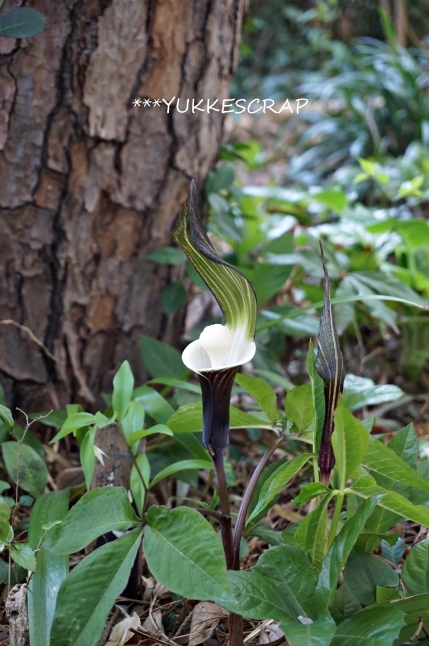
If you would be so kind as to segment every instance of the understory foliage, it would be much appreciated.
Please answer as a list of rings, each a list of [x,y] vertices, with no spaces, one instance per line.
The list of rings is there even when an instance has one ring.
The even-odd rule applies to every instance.
[[[209,433],[203,438],[202,390],[176,350],[146,335],[141,338],[142,359],[150,379],[138,385],[126,360],[114,376],[112,393],[104,394],[105,407],[94,414],[73,403],[64,410],[31,413],[24,426],[15,423],[1,392],[0,433],[3,466],[0,484],[0,542],[10,561],[0,560],[1,582],[13,584],[27,579],[31,646],[95,646],[116,600],[124,592],[142,545],[149,572],[172,593],[172,597],[215,602],[228,613],[251,620],[275,620],[290,646],[398,646],[429,643],[429,538],[423,529],[414,543],[405,542],[407,532],[429,527],[429,470],[427,443],[411,423],[402,428],[372,411],[380,404],[391,410],[423,373],[429,359],[429,227],[428,223],[429,171],[426,52],[399,49],[391,32],[387,43],[366,40],[351,53],[321,34],[316,21],[314,32],[331,72],[305,88],[313,100],[332,100],[334,109],[306,115],[311,124],[298,141],[286,173],[286,188],[273,180],[253,183],[250,178],[267,171],[270,161],[257,139],[225,144],[218,167],[209,175],[204,191],[209,210],[209,244],[221,250],[218,265],[236,268],[253,284],[257,300],[255,357],[235,377],[229,414],[230,443],[225,458],[226,483],[239,501],[231,515],[237,567],[229,567],[221,539],[231,528],[231,516],[224,513],[214,475]],[[197,270],[180,248],[169,246],[154,250],[148,260],[171,267],[174,279],[160,295],[166,317],[188,304],[189,293],[202,312],[187,324],[185,342],[195,342],[206,327],[219,322],[221,312]],[[129,490],[115,486],[92,488],[96,461],[106,459],[97,443],[105,429],[116,429],[132,463]],[[67,442],[77,449],[83,474],[79,487],[46,493],[50,477],[45,458]],[[234,473],[247,462],[237,439],[242,433],[261,459],[243,492]],[[292,520],[273,526],[270,515],[280,496],[294,488]],[[251,539],[257,537],[266,547],[253,567],[239,570]],[[299,25],[324,18],[313,14],[299,20],[300,12],[290,7],[285,17]],[[45,448],[32,425],[35,421],[55,434]],[[343,70],[335,78],[328,57],[341,49]],[[90,544],[111,532],[113,539],[87,554]],[[321,353],[333,350],[337,359],[321,368]],[[330,450],[329,470],[320,457],[324,439]],[[40,17],[28,14],[34,29],[44,28]],[[337,3],[332,3],[325,21],[333,24]],[[270,80],[281,96],[281,78]],[[0,21],[0,31],[17,27]],[[318,336],[318,355],[313,349],[313,338]],[[319,256],[322,241],[326,267]],[[344,353],[345,375],[338,357]]]

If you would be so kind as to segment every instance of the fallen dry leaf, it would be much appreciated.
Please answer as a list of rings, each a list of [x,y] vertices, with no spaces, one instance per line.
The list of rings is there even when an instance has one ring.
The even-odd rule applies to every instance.
[[[190,629],[190,636],[188,646],[196,646],[209,638],[212,632],[222,618],[223,619],[229,613],[215,603],[206,601],[204,601],[197,604],[193,610]]]
[[[122,646],[131,639],[135,634],[129,631],[131,627],[135,630],[139,628],[140,624],[140,620],[139,616],[135,612],[131,617],[127,617],[120,622],[114,626],[111,632],[109,640],[105,646]]]
[[[260,634],[258,644],[268,644],[276,641],[281,638],[284,638],[284,633],[280,628],[278,624],[272,623],[272,624],[262,627]]]

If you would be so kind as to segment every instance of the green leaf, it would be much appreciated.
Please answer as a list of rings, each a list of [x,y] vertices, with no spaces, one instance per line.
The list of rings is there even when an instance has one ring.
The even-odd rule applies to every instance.
[[[202,430],[203,422],[202,403],[190,403],[183,406],[176,410],[166,422],[167,426],[176,434],[187,432],[198,432]],[[232,406],[230,408],[230,429],[239,428],[264,428],[271,429],[272,425],[267,421],[263,421],[254,415],[248,414]]]
[[[320,495],[324,495],[330,491],[326,486],[318,482],[313,482],[301,488],[299,495],[292,500],[293,504],[297,507],[301,507],[314,498]]]
[[[405,548],[405,544],[402,538],[396,534],[390,534],[389,538],[393,536],[396,539],[391,543],[387,538],[381,541],[381,551],[383,556],[387,559],[393,563],[397,565],[400,561],[403,556]]]
[[[139,445],[132,446],[141,438],[132,439],[132,436],[137,432],[142,432],[145,418],[145,412],[141,402],[135,400],[130,402],[127,413],[121,424],[123,430],[129,446],[133,451],[135,453]]]
[[[375,603],[376,587],[380,586],[393,588],[397,588],[399,583],[399,575],[385,561],[374,555],[363,552],[352,552],[344,571],[344,581],[352,591],[360,603],[364,605],[369,605]]]
[[[369,607],[356,613],[338,625],[331,646],[392,646],[405,623],[402,614],[398,608],[394,607],[381,607],[378,605]]]
[[[186,291],[182,281],[178,281],[166,285],[161,292],[161,302],[162,312],[167,315],[174,313],[186,304]]]
[[[11,510],[9,506],[3,497],[0,497],[0,543],[7,543],[11,534],[13,538],[13,529],[11,532],[11,527],[8,521],[11,514]]]
[[[402,578],[407,589],[410,594],[420,594],[429,591],[429,540],[427,539],[422,541],[412,548],[405,561],[402,571]]]
[[[118,421],[122,422],[127,412],[130,403],[134,385],[134,377],[128,361],[124,361],[115,375],[113,379],[113,383],[112,406],[113,410],[117,415]]]
[[[155,378],[160,377],[168,377],[177,378],[182,376],[187,370],[186,366],[182,363],[181,355],[176,349],[150,336],[142,335],[140,342],[142,360],[144,365],[151,377]]]
[[[162,434],[170,436],[173,436],[173,433],[170,428],[163,424],[157,424],[145,430],[140,430],[132,433],[129,438],[130,443],[133,444],[141,439],[154,434]]]
[[[68,513],[61,524],[52,530],[44,544],[45,548],[56,555],[69,554],[79,551],[99,536],[111,531],[125,531],[139,524],[139,520],[132,508],[125,490],[121,487],[112,487],[108,486],[89,491],[76,503]]]
[[[75,412],[69,415],[59,431],[50,442],[50,444],[54,443],[58,441],[70,433],[74,433],[79,429],[96,423],[96,417],[89,413],[79,412]]]
[[[324,385],[322,379],[317,372],[315,368],[315,355],[312,342],[310,338],[307,360],[307,370],[310,378],[312,390],[314,415],[313,422],[313,430],[314,434],[313,449],[316,453],[319,449],[321,441],[324,422],[325,410]]]
[[[340,400],[334,414],[334,431],[332,437],[332,444],[336,460],[339,477],[340,489],[343,490],[347,481],[353,472],[361,463],[368,450],[368,440],[369,436],[367,431],[360,421],[352,415],[345,406],[343,402]]]
[[[32,572],[36,570],[36,557],[33,551],[30,546],[26,543],[16,543],[14,548],[10,549],[10,554],[13,561],[28,571],[32,571]]]
[[[95,426],[87,431],[81,443],[80,450],[80,461],[84,473],[86,488],[90,490],[96,461],[94,449],[94,441],[97,428]]]
[[[264,576],[254,571],[245,571],[239,572],[230,570],[228,573],[228,580],[234,599],[234,601],[220,603],[231,612],[253,619],[273,619],[279,621],[283,620],[287,615],[289,611],[288,606],[279,587]]]
[[[421,620],[426,626],[429,619],[429,593],[425,593],[407,598],[379,603],[374,607],[378,609],[389,609],[393,608],[404,613],[403,617],[406,625],[401,630],[397,638],[393,643],[393,646],[402,646],[409,641],[410,637],[418,630]],[[422,644],[426,644],[425,640]]]
[[[8,430],[12,429],[14,425],[14,421],[10,409],[5,406],[1,405],[0,406],[0,419],[4,424]]]
[[[36,571],[30,580],[28,598],[28,609],[30,640],[30,644],[49,644],[50,634],[59,587],[67,575],[69,559],[68,555],[58,556],[51,554],[42,545],[38,552]],[[33,507],[30,520],[28,539],[31,549],[36,550],[44,533],[42,525],[62,520],[68,512],[69,489],[44,494],[38,498]]]
[[[210,524],[196,510],[185,507],[179,507],[169,511],[164,507],[152,506],[146,514],[146,520],[144,548],[149,569],[154,577],[174,592],[188,598],[214,601],[221,604],[231,599],[231,593],[228,582],[225,559],[221,542]]]
[[[12,441],[2,443],[3,457],[7,472],[15,484],[19,481],[19,486],[36,498],[42,493],[47,483],[48,477],[47,469],[44,461],[33,448],[25,444],[21,444]]]
[[[150,489],[161,480],[169,476],[182,471],[195,470],[206,469],[210,470],[213,469],[213,465],[211,461],[193,459],[179,461],[168,466],[163,469],[155,476],[150,484]]]
[[[175,411],[166,400],[156,391],[148,386],[144,385],[137,388],[133,391],[132,399],[141,403],[144,409],[146,414],[153,418],[158,423],[165,424]]]
[[[186,260],[186,255],[179,249],[172,247],[161,247],[157,249],[148,254],[147,259],[162,265],[178,265],[184,263]]]
[[[334,187],[336,188],[325,189],[316,193],[311,194],[311,198],[322,203],[329,207],[335,212],[341,215],[344,209],[347,205],[349,201],[343,190],[338,187]]]
[[[109,612],[126,585],[141,542],[141,529],[137,529],[97,549],[83,559],[62,583],[59,591],[51,633],[50,646],[95,646],[101,635]]]
[[[300,470],[308,461],[312,456],[312,454],[305,454],[294,458],[278,468],[265,482],[263,486],[259,497],[259,501],[247,520],[247,524],[260,513],[269,502],[274,499],[283,488]]]
[[[43,31],[45,24],[45,19],[42,14],[35,10],[27,7],[23,8],[19,7],[11,10],[5,13],[0,19],[0,36],[5,36],[13,38],[26,38],[34,36]]]
[[[273,424],[274,424],[282,417],[280,412],[277,408],[277,398],[275,392],[271,386],[263,379],[242,374],[236,374],[235,381],[248,392],[259,405]]]
[[[288,619],[284,619],[280,625],[287,639],[290,646],[329,646],[336,629],[336,625],[329,613],[325,613],[312,623],[303,625],[302,623]]]
[[[414,521],[429,528],[429,510],[421,505],[415,505],[408,500],[403,496],[395,492],[393,492],[376,485],[371,487],[353,487],[347,490],[346,493],[354,493],[359,496],[365,498],[373,496],[382,495],[376,504],[386,509],[393,512],[399,516]]]
[[[115,421],[115,415],[113,415],[109,418],[99,411],[95,413],[95,421],[97,425],[98,428],[103,428],[111,424]]]
[[[276,585],[280,590],[289,614],[294,617],[302,616],[313,617],[315,612],[315,589],[317,578],[317,574],[306,555],[297,547],[292,545],[284,545],[272,548],[262,554],[252,572],[257,573],[265,577],[267,581]]]
[[[135,459],[135,463],[132,467],[130,477],[130,487],[137,510],[140,515],[142,514],[145,506],[146,492],[149,486],[149,482],[151,470],[150,464],[148,459],[146,453],[139,453]]]
[[[366,406],[373,405],[396,400],[403,396],[403,391],[397,386],[388,384],[384,385],[377,385],[370,379],[347,373],[344,384],[343,401],[346,407],[352,411],[358,410]]]
[[[417,467],[417,463],[419,452],[418,440],[414,429],[414,425],[411,423],[396,433],[388,443],[388,447],[394,451],[398,455],[411,467],[415,469]]]
[[[398,482],[422,489],[429,490],[429,482],[424,479],[419,473],[410,466],[390,448],[372,436],[368,436],[368,443],[369,441],[368,451],[362,461],[363,465],[374,475],[378,474],[383,476],[386,481]]]
[[[179,220],[173,233],[173,237],[176,243],[181,246],[200,275],[207,284],[221,307],[227,327],[235,328],[243,324],[245,336],[249,339],[254,338],[257,307],[256,298],[252,285],[242,273],[219,257],[209,239],[201,223],[197,208],[196,183],[192,181],[190,195],[181,212]]]
[[[326,495],[320,502],[316,508],[308,514],[305,517],[300,523],[295,533],[295,541],[298,546],[303,552],[308,553],[313,564],[317,571],[320,572],[324,556],[325,543],[327,523],[327,508],[333,493]]]
[[[307,429],[313,421],[315,413],[314,408],[313,391],[312,386],[308,384],[304,384],[288,392],[286,396],[285,407],[286,417],[294,426],[293,432],[302,433],[307,430]]]
[[[201,395],[201,388],[195,384],[179,379],[168,377],[162,378],[155,378],[148,381],[147,384],[159,384],[179,389],[186,390],[196,393]]]

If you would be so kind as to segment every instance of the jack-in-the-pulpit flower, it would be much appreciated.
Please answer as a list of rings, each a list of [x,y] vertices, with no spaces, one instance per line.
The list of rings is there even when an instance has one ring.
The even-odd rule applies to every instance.
[[[172,237],[186,254],[217,300],[224,316],[224,325],[218,324],[207,326],[202,332],[199,339],[189,344],[183,353],[182,360],[187,367],[197,373],[202,389],[203,411],[203,442],[213,456],[221,457],[229,441],[229,407],[232,385],[239,367],[252,359],[256,348],[254,340],[257,308],[255,292],[250,282],[240,271],[219,257],[209,239],[203,227],[198,213],[195,180],[191,184],[190,196],[183,208]]]
[[[321,482],[327,486],[329,482],[331,472],[335,464],[335,458],[332,446],[331,439],[334,428],[334,412],[344,385],[345,373],[343,359],[333,316],[330,293],[329,277],[323,252],[322,244],[320,245],[322,262],[324,271],[324,305],[320,322],[318,338],[318,347],[315,365],[315,369],[323,380],[324,384],[325,411],[323,431],[318,456]]]

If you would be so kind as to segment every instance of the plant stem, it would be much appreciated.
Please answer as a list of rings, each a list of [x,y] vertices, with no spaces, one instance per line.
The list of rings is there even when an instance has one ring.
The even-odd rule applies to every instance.
[[[234,552],[233,569],[239,570],[239,559],[240,543],[244,528],[247,514],[251,499],[257,483],[267,463],[271,456],[280,444],[284,441],[285,438],[282,434],[268,449],[259,462],[246,488],[236,521],[234,532],[233,546]]]
[[[342,492],[336,497],[335,508],[331,523],[328,539],[327,549],[329,549],[332,543],[336,536],[339,519],[341,512],[345,494],[346,493]]]
[[[221,515],[222,513],[223,520],[220,524],[222,540],[226,559],[227,569],[232,569],[234,558],[230,510],[229,498],[226,480],[223,451],[219,456],[214,451],[210,451],[216,477],[218,493],[220,501]]]

